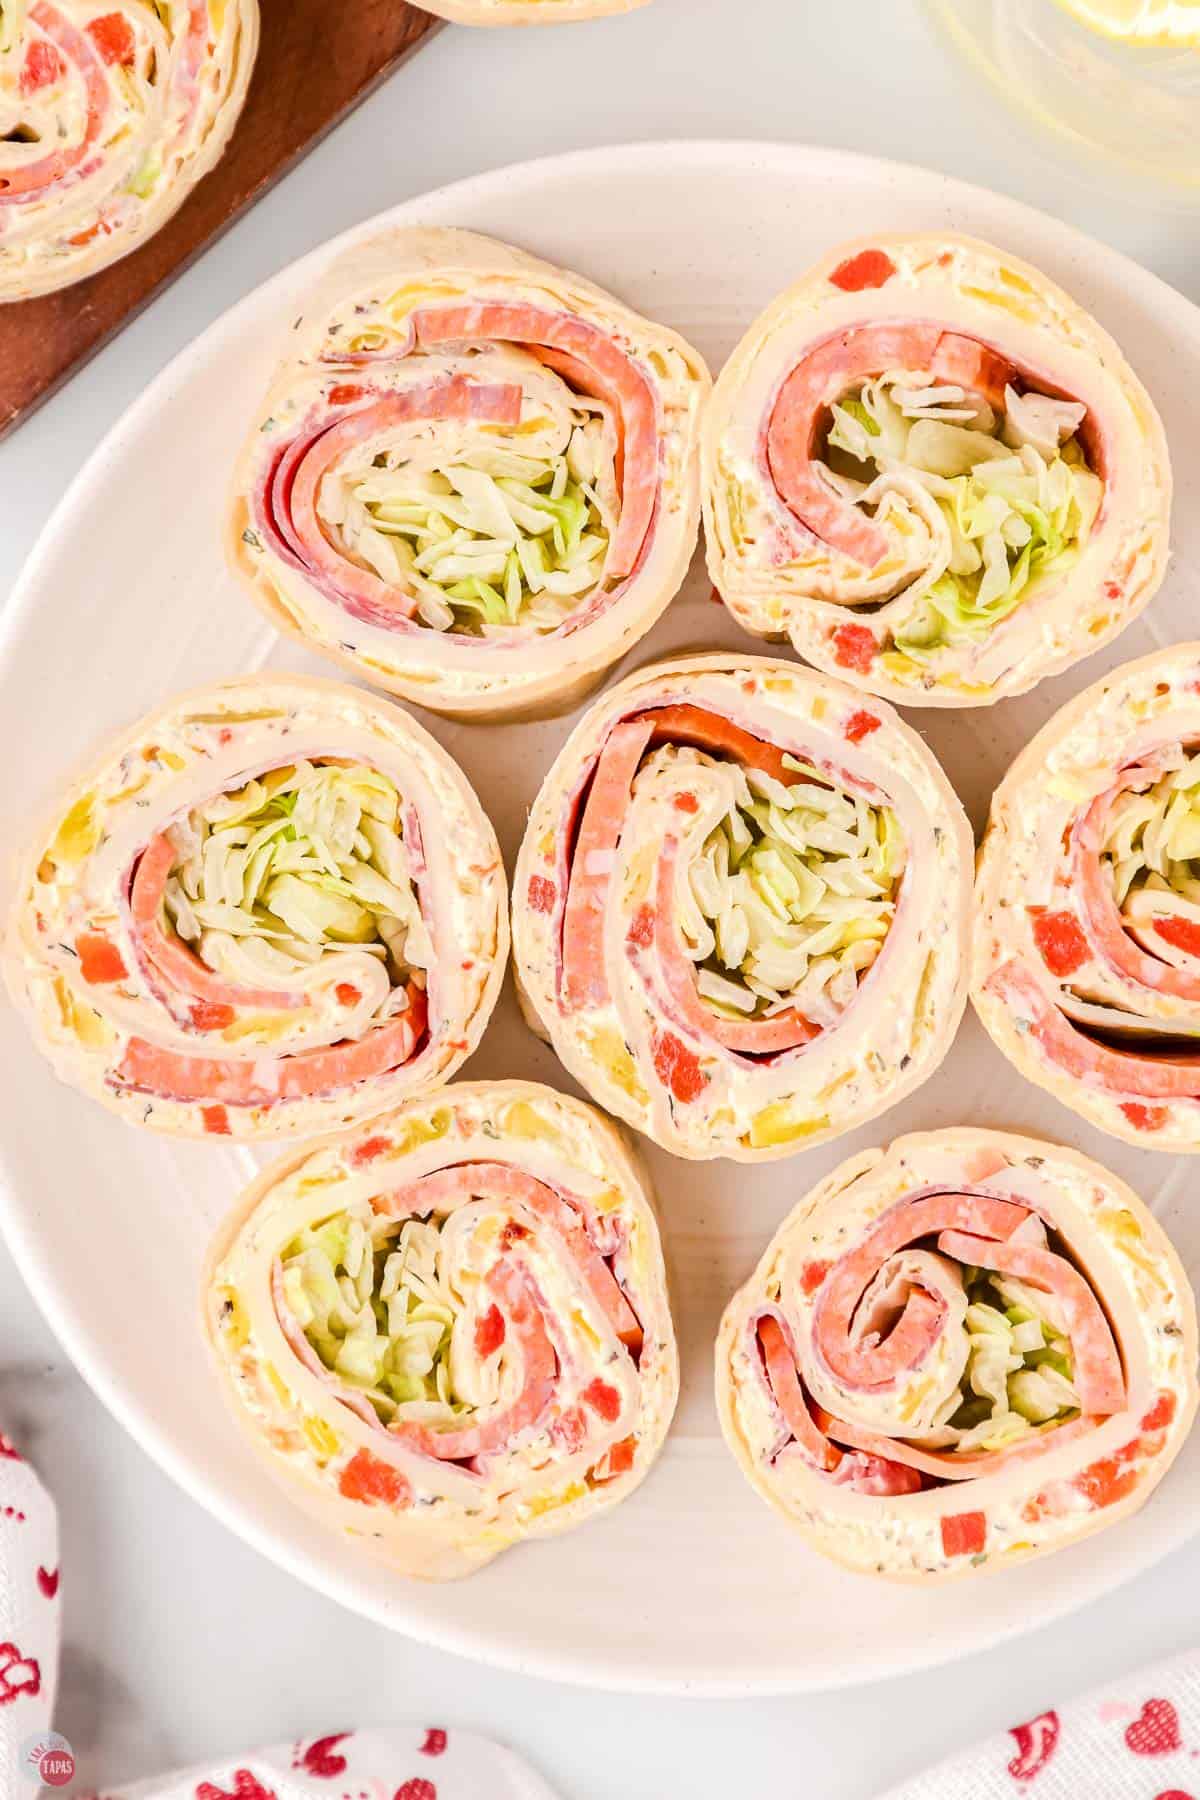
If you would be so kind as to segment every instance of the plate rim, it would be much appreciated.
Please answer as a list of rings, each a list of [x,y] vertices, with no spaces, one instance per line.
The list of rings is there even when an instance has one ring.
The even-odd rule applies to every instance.
[[[905,1665],[862,1649],[826,1670],[775,1667],[761,1676],[722,1676],[718,1659],[701,1674],[662,1674],[643,1664],[630,1669],[598,1646],[567,1660],[510,1630],[500,1635],[422,1615],[413,1620],[349,1585],[330,1563],[272,1538],[249,1507],[226,1500],[219,1485],[174,1445],[170,1431],[94,1359],[95,1346],[56,1295],[53,1268],[35,1243],[31,1211],[10,1180],[0,1145],[0,1231],[39,1310],[78,1373],[138,1447],[190,1498],[244,1542],[299,1581],[358,1615],[420,1643],[517,1674],[599,1691],[717,1699],[827,1692],[929,1670],[1034,1632],[1106,1597],[1200,1535],[1200,1511],[1193,1526],[1169,1533],[1144,1531],[1119,1574],[1100,1590],[1051,1601],[1031,1629],[1017,1618],[965,1648],[952,1638]],[[594,171],[643,173],[665,158],[677,167],[759,160],[789,164],[801,175],[822,168],[877,185],[885,206],[888,181],[935,185],[963,207],[978,199],[1001,205],[1013,220],[1054,226],[1066,252],[1094,257],[1192,318],[1200,342],[1200,307],[1136,260],[1045,211],[1002,193],[925,166],[832,146],[747,137],[666,137],[582,148],[509,163],[428,190],[373,214],[289,261],[222,312],[165,364],[104,433],[51,509],[15,581],[0,618],[0,670],[7,664],[13,640],[36,603],[44,563],[53,555],[61,524],[94,486],[103,482],[121,439],[163,408],[173,383],[237,332],[243,316],[361,240],[393,226],[423,222],[428,211],[480,204],[549,179]]]

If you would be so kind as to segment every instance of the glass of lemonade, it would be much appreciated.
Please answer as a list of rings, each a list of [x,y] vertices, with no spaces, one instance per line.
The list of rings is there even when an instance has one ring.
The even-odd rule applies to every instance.
[[[1200,202],[1200,0],[925,0],[943,30],[1011,104],[1033,114],[1092,158],[1098,154],[1120,161],[1128,173],[1171,185],[1179,194]]]

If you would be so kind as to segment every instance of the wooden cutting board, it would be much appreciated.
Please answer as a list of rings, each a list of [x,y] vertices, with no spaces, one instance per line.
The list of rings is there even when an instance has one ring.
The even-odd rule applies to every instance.
[[[74,286],[41,298],[0,306],[0,438],[11,432],[336,125],[439,26],[439,21],[400,0],[260,0],[262,29],[259,55],[245,109],[224,157],[161,231],[125,259]]]

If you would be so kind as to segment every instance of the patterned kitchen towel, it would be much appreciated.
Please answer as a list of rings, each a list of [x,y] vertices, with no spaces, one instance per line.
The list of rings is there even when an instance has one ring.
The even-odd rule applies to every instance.
[[[882,1800],[1200,1800],[1200,1652],[1192,1652],[1058,1709],[1046,1711],[890,1791]]]
[[[59,1635],[59,1565],[57,1520],[53,1502],[14,1444],[0,1431],[0,1792],[9,1797],[22,1791],[16,1774],[32,1746],[44,1740],[50,1727],[57,1671]]]
[[[469,1733],[430,1728],[340,1733],[224,1760],[218,1764],[78,1798],[78,1800],[555,1800],[554,1794],[526,1764],[501,1746]]]

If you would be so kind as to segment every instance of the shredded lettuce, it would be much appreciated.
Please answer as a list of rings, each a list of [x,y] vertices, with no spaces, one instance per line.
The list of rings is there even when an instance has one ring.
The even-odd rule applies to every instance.
[[[1014,1279],[978,1269],[963,1270],[968,1303],[965,1319],[969,1348],[963,1382],[942,1412],[954,1450],[997,1449],[1026,1435],[1031,1428],[1065,1420],[1081,1409],[1074,1385],[1071,1347],[1053,1297]]]
[[[937,504],[950,536],[950,555],[946,571],[922,593],[912,613],[895,635],[896,648],[918,661],[945,647],[980,640],[1021,603],[1037,579],[1067,571],[1078,558],[1103,501],[1103,483],[1087,464],[1077,433],[1087,411],[1081,404],[1006,388],[1003,416],[959,386],[923,384],[914,375],[892,372],[870,382],[832,407],[826,474],[838,490],[860,499],[878,474],[903,474],[921,485]]]
[[[527,414],[516,427],[442,421],[436,434],[427,423],[389,432],[385,442],[374,441],[323,478],[318,499],[319,516],[346,552],[391,585],[417,595],[419,620],[433,629],[488,636],[520,626],[551,632],[603,585],[609,545],[619,511],[615,431],[605,405],[576,394],[536,364],[536,377],[525,374]]]
[[[896,892],[906,856],[896,814],[810,778],[787,785],[764,773],[727,763],[729,807],[691,864],[680,916],[689,952],[698,966],[697,989],[717,1013],[734,1018],[763,1018],[792,1006],[818,1026],[833,1022],[851,1001],[859,982],[877,957],[894,915]],[[695,751],[662,750],[654,760],[698,757]]]
[[[467,1406],[455,1389],[451,1353],[452,1333],[462,1306],[442,1273],[442,1230],[435,1220],[381,1218],[367,1208],[342,1212],[297,1234],[281,1255],[283,1294],[289,1310],[324,1367],[369,1399],[384,1424],[399,1418],[450,1418]]]
[[[169,832],[179,857],[166,885],[165,905],[177,933],[212,967],[249,985],[296,982],[324,960],[359,951],[352,991],[374,985],[388,1008],[404,1004],[403,988],[411,978],[422,983],[433,952],[413,886],[396,787],[384,776],[369,767],[304,762],[276,769],[196,807]]]
[[[1100,851],[1102,866],[1108,869],[1115,900],[1129,929],[1138,935],[1154,918],[1170,915],[1200,928],[1200,757],[1181,750],[1158,758],[1155,768],[1140,776],[1136,770],[1126,773],[1127,785],[1111,806]],[[1152,946],[1160,956],[1170,953],[1160,938]],[[1161,773],[1163,762],[1176,764]]]

